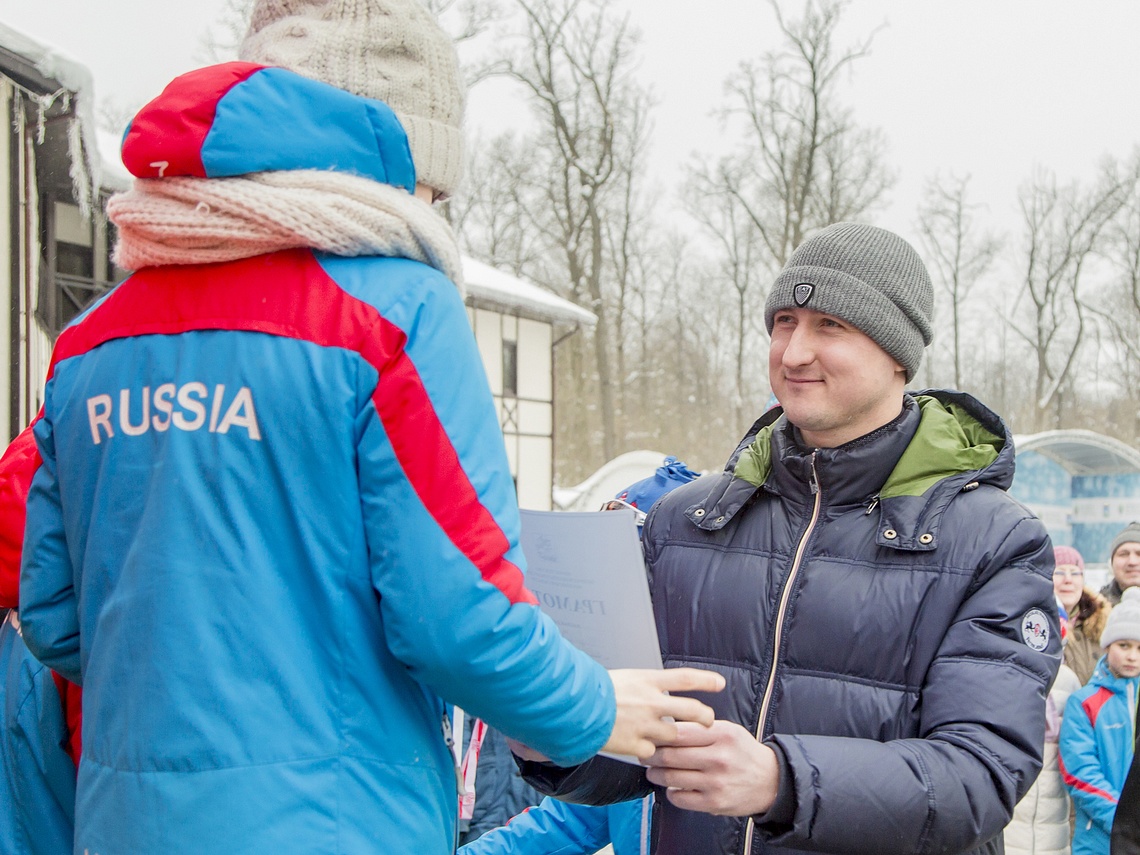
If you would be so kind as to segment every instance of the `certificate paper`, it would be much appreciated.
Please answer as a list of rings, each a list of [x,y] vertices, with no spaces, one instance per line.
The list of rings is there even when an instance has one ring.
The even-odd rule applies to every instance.
[[[623,668],[662,669],[662,663],[639,537],[633,511],[587,512],[546,512],[521,510],[521,546],[527,562],[526,586],[536,597],[541,608],[555,621],[564,637],[608,669]]]

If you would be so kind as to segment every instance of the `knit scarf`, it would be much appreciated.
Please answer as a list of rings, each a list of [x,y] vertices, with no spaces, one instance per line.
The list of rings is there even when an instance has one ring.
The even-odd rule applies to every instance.
[[[119,231],[113,259],[119,267],[130,271],[149,266],[211,263],[241,259],[288,248],[307,247],[342,256],[373,255],[414,259],[436,268],[463,290],[460,255],[451,227],[430,205],[401,189],[361,177],[329,171],[299,170],[255,173],[238,177],[137,179],[132,190],[114,195],[107,203],[107,214]]]

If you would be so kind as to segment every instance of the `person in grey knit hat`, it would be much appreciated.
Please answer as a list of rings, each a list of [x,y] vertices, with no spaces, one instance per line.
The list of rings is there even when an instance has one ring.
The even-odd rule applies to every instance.
[[[524,777],[542,792],[579,803],[614,803],[657,791],[654,820],[658,854],[759,852],[1001,852],[1001,831],[1040,770],[1047,690],[1060,666],[1059,624],[1052,583],[1053,549],[1043,524],[1007,494],[1015,461],[1010,433],[1001,418],[966,393],[944,390],[906,391],[932,335],[933,284],[918,254],[899,236],[869,225],[839,222],[807,237],[775,279],[766,307],[769,382],[779,406],[767,409],[747,432],[722,470],[664,495],[646,519],[643,535],[660,648],[667,663],[714,662],[729,681],[724,693],[710,698],[718,719],[706,732],[682,726],[679,743],[652,756],[647,771],[601,759],[565,772],[523,758]]]
[[[915,250],[899,236],[877,227],[852,223],[838,223],[818,232],[798,247],[774,282],[765,306],[765,324],[771,334],[776,311],[795,306],[842,318],[867,335],[903,367],[909,383],[921,363],[923,348],[932,342],[933,287],[928,272]]]
[[[1140,584],[1140,522],[1132,521],[1114,537],[1109,550],[1110,565],[1113,573],[1113,579],[1101,589],[1100,593],[1114,606],[1120,602],[1123,591]]]

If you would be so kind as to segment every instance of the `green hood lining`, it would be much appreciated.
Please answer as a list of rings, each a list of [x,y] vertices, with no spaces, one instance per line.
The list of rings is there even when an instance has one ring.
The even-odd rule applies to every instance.
[[[903,496],[920,496],[941,480],[953,474],[984,469],[995,461],[1004,444],[1004,439],[986,429],[964,408],[954,403],[944,403],[931,396],[915,396],[922,417],[915,435],[884,484],[879,495],[881,499]],[[766,482],[771,470],[771,435],[774,424],[762,428],[751,445],[742,452],[734,469],[734,476],[760,487]]]

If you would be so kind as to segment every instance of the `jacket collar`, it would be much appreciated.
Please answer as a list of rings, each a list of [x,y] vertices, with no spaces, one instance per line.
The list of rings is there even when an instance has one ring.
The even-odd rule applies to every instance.
[[[707,498],[685,510],[690,520],[704,530],[720,529],[761,489],[794,501],[811,501],[813,467],[826,504],[834,506],[866,504],[868,514],[878,510],[878,545],[912,552],[936,549],[941,516],[954,497],[986,483],[1007,490],[1013,476],[1013,443],[1002,420],[969,395],[956,392],[930,391],[905,396],[903,411],[897,419],[872,433],[834,449],[804,449],[797,440],[797,433],[777,407],[755,422],[720,476],[712,480]]]
[[[1140,677],[1125,678],[1114,675],[1108,668],[1106,655],[1102,654],[1096,665],[1093,674],[1088,681],[1088,685],[1105,688],[1117,694],[1126,694],[1130,685],[1135,691],[1140,685]]]

